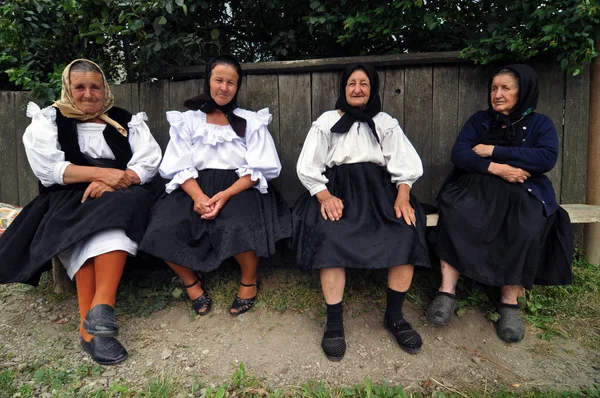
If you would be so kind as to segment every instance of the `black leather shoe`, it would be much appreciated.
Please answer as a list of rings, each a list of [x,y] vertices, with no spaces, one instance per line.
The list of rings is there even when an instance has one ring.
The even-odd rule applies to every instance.
[[[84,320],[83,327],[89,334],[100,337],[117,337],[119,329],[115,319],[114,308],[106,304],[99,304],[89,310]]]
[[[83,350],[90,355],[94,361],[101,365],[115,365],[127,359],[128,355],[127,351],[125,349],[117,339],[113,337],[104,337],[94,336],[90,342],[87,342],[81,337],[81,345]]]
[[[324,333],[322,340],[321,346],[327,358],[331,361],[337,362],[342,360],[345,354],[346,348],[345,336],[343,330],[339,331],[338,330],[332,331],[328,331],[326,327]]]
[[[400,348],[410,354],[415,354],[419,352],[422,345],[422,341],[421,337],[417,331],[413,329],[411,325],[407,321],[402,318],[395,321],[391,321],[386,317],[384,317],[384,325],[394,336]]]

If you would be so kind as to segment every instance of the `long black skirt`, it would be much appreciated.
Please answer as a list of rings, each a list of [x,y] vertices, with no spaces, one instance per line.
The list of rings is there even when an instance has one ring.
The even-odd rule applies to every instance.
[[[544,206],[531,194],[517,184],[512,184],[496,176],[470,172],[445,186],[438,196],[438,203],[440,215],[438,225],[429,237],[437,255],[456,269],[463,275],[481,283],[493,286],[520,285],[530,288],[533,284],[554,285],[564,285],[572,282],[573,235],[568,213],[561,208],[548,217],[544,214]]]
[[[267,194],[261,194],[256,188],[251,188],[232,196],[214,220],[204,220],[193,211],[193,200],[180,188],[168,194],[164,193],[155,204],[149,226],[138,249],[167,261],[197,271],[208,272],[217,268],[226,259],[242,252],[253,251],[260,257],[267,258],[275,253],[275,245],[279,240],[291,237],[291,217],[289,208],[280,194],[273,186],[269,186]],[[204,193],[210,197],[228,188],[240,178],[234,170],[222,170],[209,169],[200,171],[197,181]]]
[[[345,268],[378,269],[405,264],[429,267],[429,259],[425,236],[426,216],[419,202],[411,196],[410,203],[416,212],[417,226],[410,226],[401,218],[397,218],[393,207],[397,196],[397,190],[386,169],[372,163],[358,163],[337,166],[327,169],[325,175],[328,179],[327,187],[331,194],[341,199],[344,204],[343,216],[337,221],[323,220],[317,198],[306,192],[297,201],[293,210],[294,239],[293,243],[298,267],[306,272],[317,269],[338,267]]]
[[[56,189],[48,189],[32,200],[19,214],[0,238],[0,283],[20,282],[37,285],[42,273],[51,268],[51,259],[75,244],[101,231],[116,228],[123,229],[128,237],[138,243],[142,237],[149,219],[154,193],[145,186],[133,186],[125,189],[104,193],[101,197],[89,199],[85,202],[80,203],[87,184],[78,184],[72,187]]]

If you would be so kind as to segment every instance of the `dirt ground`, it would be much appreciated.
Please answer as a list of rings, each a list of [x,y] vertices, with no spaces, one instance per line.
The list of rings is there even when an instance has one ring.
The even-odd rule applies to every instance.
[[[575,339],[555,338],[549,342],[540,340],[530,327],[524,342],[508,345],[497,338],[493,326],[480,311],[470,310],[447,327],[436,327],[426,324],[422,312],[409,304],[405,305],[407,318],[423,336],[424,344],[421,353],[412,356],[399,349],[392,337],[383,327],[381,312],[375,310],[345,319],[348,348],[345,358],[339,363],[328,362],[320,348],[323,317],[315,313],[278,312],[260,308],[236,318],[229,316],[224,307],[217,307],[207,317],[195,317],[186,302],[181,301],[147,317],[120,316],[120,340],[129,351],[129,359],[119,366],[107,367],[101,378],[90,379],[90,385],[123,378],[134,385],[142,385],[155,376],[168,374],[190,384],[196,375],[211,386],[230,380],[235,369],[243,362],[247,372],[262,379],[265,387],[282,387],[296,385],[309,380],[321,380],[331,385],[352,386],[367,379],[401,385],[408,391],[421,391],[429,386],[444,385],[446,389],[492,391],[504,386],[510,390],[521,390],[530,388],[568,390],[589,387],[600,382],[600,348],[585,348]],[[74,296],[58,302],[48,299],[40,289],[25,293],[6,293],[0,304],[0,370],[13,367],[19,369],[41,358],[50,361],[91,363],[89,357],[80,350],[77,329],[78,313]]]

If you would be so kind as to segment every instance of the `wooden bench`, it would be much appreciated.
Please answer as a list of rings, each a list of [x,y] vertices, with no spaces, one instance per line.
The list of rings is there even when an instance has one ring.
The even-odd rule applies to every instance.
[[[596,223],[600,222],[600,206],[580,204],[564,204],[560,206],[569,213],[570,219],[572,224],[579,224]],[[427,227],[432,227],[437,225],[438,221],[438,214],[429,214],[427,217]]]
[[[561,205],[569,214],[572,223],[577,224],[597,223],[600,222],[600,206],[577,204],[565,204]],[[67,274],[65,269],[56,256],[52,261],[53,271],[53,277],[55,285],[54,292],[63,294],[73,290],[73,284]],[[21,208],[14,206],[0,203],[0,236],[16,216]],[[438,214],[429,214],[427,217],[427,227],[436,226],[438,221]],[[600,242],[591,242],[592,245],[600,245]],[[588,249],[586,246],[584,250]]]

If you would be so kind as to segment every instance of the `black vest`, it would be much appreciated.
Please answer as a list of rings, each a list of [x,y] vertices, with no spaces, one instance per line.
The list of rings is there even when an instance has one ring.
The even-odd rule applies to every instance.
[[[57,107],[56,110],[56,121],[58,133],[58,141],[60,148],[65,154],[65,160],[80,166],[93,166],[82,153],[79,146],[77,131],[77,123],[81,123],[81,121],[64,116]],[[115,160],[111,162],[115,168],[126,170],[133,153],[130,146],[128,137],[124,137],[113,125],[106,124],[103,135],[108,145],[115,156]],[[117,122],[129,133],[128,123],[131,121],[132,114],[121,108],[113,107],[107,113],[109,117]],[[44,187],[40,182],[38,185],[40,193],[49,191],[85,189],[89,184],[83,183],[63,185],[55,184],[49,187]]]
[[[58,130],[58,141],[62,150],[65,154],[65,160],[77,165],[84,166],[92,166],[81,152],[78,141],[77,130],[77,123],[82,122],[75,119],[65,117],[57,107],[56,118],[56,122]],[[119,168],[125,171],[132,156],[132,151],[129,142],[128,137],[124,137],[116,128],[107,123],[103,135],[107,143],[114,155]],[[113,106],[107,113],[109,117],[117,122],[129,133],[128,124],[131,120],[132,114],[127,111]]]

